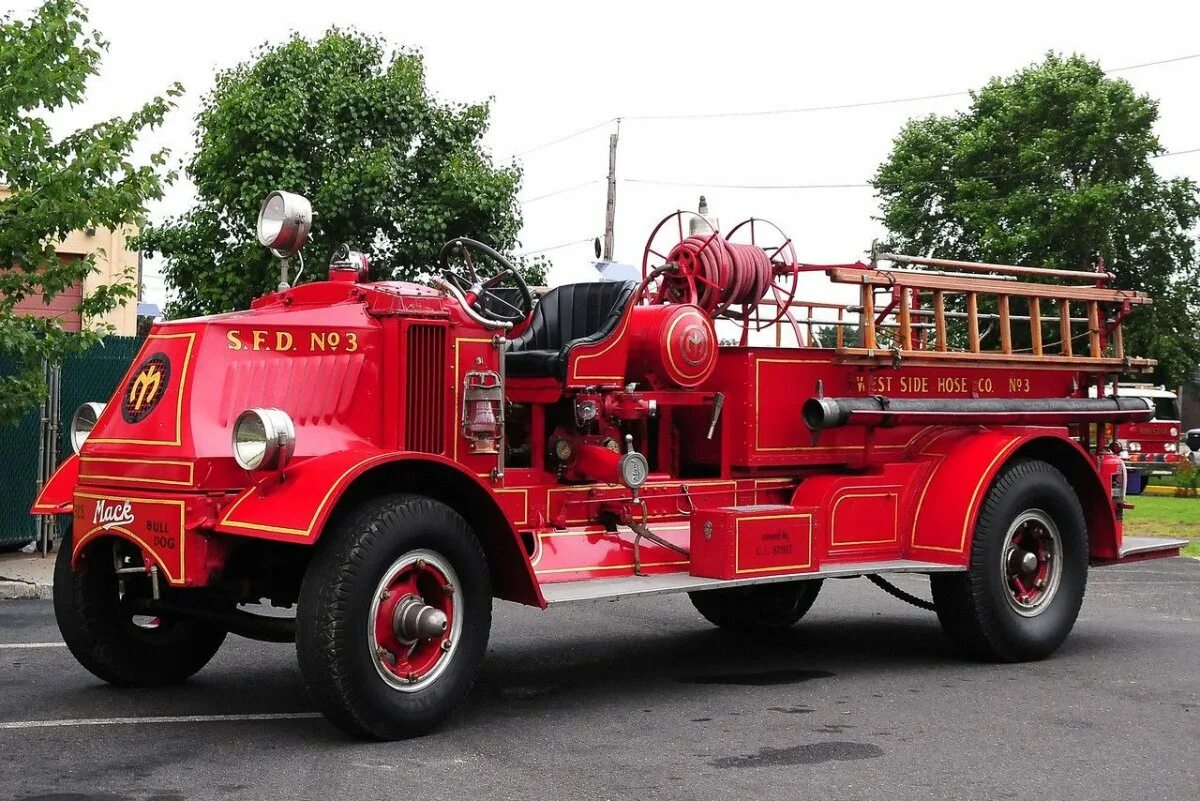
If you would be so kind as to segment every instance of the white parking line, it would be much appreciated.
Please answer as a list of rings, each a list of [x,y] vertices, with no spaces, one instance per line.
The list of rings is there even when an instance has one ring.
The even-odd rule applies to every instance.
[[[61,642],[33,642],[29,643],[0,643],[0,649],[22,649],[47,648],[66,647],[65,643]]]
[[[158,724],[286,720],[319,718],[322,714],[315,712],[302,712],[300,713],[281,713],[166,716],[123,717],[105,718],[44,720],[0,722],[0,729],[18,729],[138,724]]]

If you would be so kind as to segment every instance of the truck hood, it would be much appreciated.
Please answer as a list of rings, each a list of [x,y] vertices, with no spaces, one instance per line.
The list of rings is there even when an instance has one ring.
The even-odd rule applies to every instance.
[[[80,483],[141,484],[154,489],[237,489],[252,483],[252,477],[234,463],[231,451],[232,428],[239,413],[250,407],[273,407],[287,411],[296,426],[296,459],[353,448],[378,439],[380,420],[380,325],[362,303],[342,303],[331,306],[288,307],[284,304],[155,326],[80,451]]]

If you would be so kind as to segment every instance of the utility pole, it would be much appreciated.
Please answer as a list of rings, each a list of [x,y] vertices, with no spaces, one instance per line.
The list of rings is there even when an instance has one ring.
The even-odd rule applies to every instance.
[[[610,135],[609,144],[609,160],[606,217],[602,256],[602,261],[613,261],[616,193],[616,161],[620,122],[618,118],[616,132]]]

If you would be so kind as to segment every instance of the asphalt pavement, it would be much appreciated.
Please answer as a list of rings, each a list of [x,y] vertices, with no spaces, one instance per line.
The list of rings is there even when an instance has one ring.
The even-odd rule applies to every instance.
[[[1139,799],[1195,801],[1200,795],[1200,560],[1176,559],[1095,570],[1077,629],[1054,658],[1035,664],[1000,666],[964,662],[943,639],[933,614],[902,604],[862,580],[828,582],[810,615],[792,631],[764,638],[715,630],[694,612],[684,595],[583,604],[541,612],[499,602],[485,673],[463,711],[437,734],[404,743],[353,742],[313,713],[290,647],[231,638],[211,664],[183,688],[117,691],[90,677],[61,645],[48,600],[0,601],[0,797],[28,801],[181,801],[185,799],[720,799]],[[907,590],[928,593],[922,578],[898,579]]]

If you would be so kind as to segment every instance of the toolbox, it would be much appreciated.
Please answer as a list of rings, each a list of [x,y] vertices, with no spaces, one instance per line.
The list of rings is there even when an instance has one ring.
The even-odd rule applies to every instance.
[[[696,510],[691,519],[690,544],[691,575],[720,579],[733,579],[768,575],[809,572],[817,569],[813,549],[815,509],[785,505],[759,505],[731,506]]]

